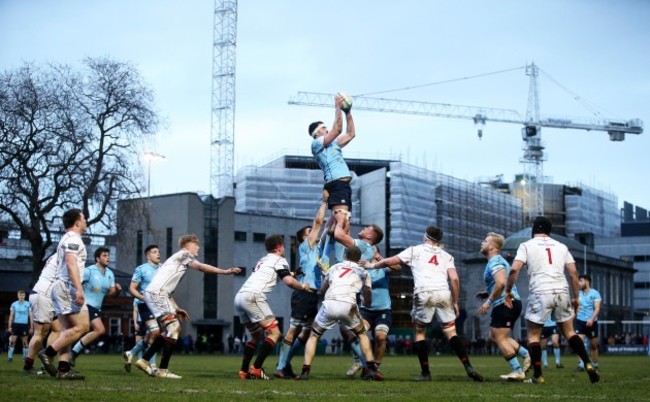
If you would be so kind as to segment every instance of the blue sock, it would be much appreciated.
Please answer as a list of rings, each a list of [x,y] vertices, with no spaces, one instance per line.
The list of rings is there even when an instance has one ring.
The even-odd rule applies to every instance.
[[[543,348],[542,353],[542,363],[544,367],[548,366],[547,355],[548,355],[547,348]]]
[[[8,359],[12,359],[14,354],[14,351],[15,347],[13,346],[9,346],[8,351]]]
[[[79,354],[83,351],[84,347],[80,339],[74,346],[71,350],[77,354]]]
[[[553,350],[555,358],[556,365],[559,365],[560,363],[560,355],[561,357],[560,348],[558,347],[554,347]]]
[[[361,350],[360,344],[358,340],[359,339],[355,340],[351,343],[351,347],[354,353],[358,355],[363,367],[366,367],[367,363],[363,354]]]
[[[157,353],[155,353],[151,358],[150,360],[149,358],[149,362],[151,366],[155,366],[156,365]]]
[[[516,372],[522,371],[522,369],[516,355],[515,355],[508,359],[507,361],[513,371],[518,371]]]
[[[293,344],[290,349],[286,359],[285,366],[289,366],[294,355],[297,350],[302,346],[303,346],[303,342],[299,339],[301,338],[296,338]]]
[[[291,348],[291,345],[287,344],[283,339],[280,349],[280,351],[278,361],[276,368],[277,371],[282,370],[285,368],[288,355]]]
[[[137,354],[141,359],[141,354],[145,348],[145,344],[144,339],[141,339],[140,341],[136,343],[136,345],[132,348],[130,352],[131,352],[132,356],[136,356]]]
[[[24,361],[27,357],[28,353],[28,347],[23,347],[22,353],[23,357],[23,359]]]

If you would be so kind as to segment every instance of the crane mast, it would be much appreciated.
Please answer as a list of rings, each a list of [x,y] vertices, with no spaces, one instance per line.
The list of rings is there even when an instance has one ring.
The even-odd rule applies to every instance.
[[[615,118],[572,118],[552,116],[544,116],[540,114],[538,86],[537,81],[539,70],[536,64],[532,63],[526,66],[526,73],[529,77],[529,89],[526,115],[522,116],[518,111],[510,109],[460,105],[362,96],[354,96],[354,109],[358,110],[473,120],[478,127],[478,135],[481,139],[485,122],[513,123],[522,125],[523,155],[520,160],[524,168],[524,194],[524,211],[528,219],[532,220],[536,216],[544,214],[544,192],[543,163],[546,159],[544,151],[545,147],[541,137],[542,127],[586,130],[607,132],[611,141],[623,141],[626,134],[641,134],[643,130],[643,122],[639,119],[624,120]],[[299,92],[287,102],[292,105],[324,107],[333,107],[335,95],[315,92]]]

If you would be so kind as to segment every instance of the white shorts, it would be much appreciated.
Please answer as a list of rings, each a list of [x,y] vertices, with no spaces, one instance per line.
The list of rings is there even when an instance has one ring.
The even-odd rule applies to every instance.
[[[545,293],[529,294],[528,303],[526,308],[525,317],[527,320],[537,324],[544,325],[550,313],[553,320],[558,323],[562,323],[573,319],[574,312],[568,292],[558,292],[554,293]]]
[[[77,294],[76,288],[70,283],[59,280],[55,280],[52,286],[51,294],[50,294],[55,313],[58,315],[76,314],[83,310],[87,310],[87,306],[85,303],[81,306],[80,306],[74,302]]]
[[[56,316],[53,305],[51,297],[44,295],[40,293],[34,293],[29,295],[29,302],[31,307],[33,319],[34,323],[45,324],[49,324],[54,320]]]
[[[242,292],[235,295],[234,304],[235,310],[239,317],[242,324],[251,323],[257,323],[267,319],[271,319],[275,317],[267,301],[266,295],[261,293]]]
[[[413,304],[411,315],[413,321],[423,324],[430,324],[435,317],[439,323],[444,324],[456,321],[456,315],[453,307],[451,293],[449,290],[438,290],[436,291],[424,291],[414,295]]]
[[[170,295],[161,293],[150,293],[145,290],[143,293],[146,305],[154,316],[157,319],[162,316],[170,314],[174,314],[176,310],[170,299]]]
[[[314,322],[323,329],[332,329],[337,323],[349,329],[353,329],[359,326],[362,321],[358,306],[359,305],[335,300],[324,300],[320,307]]]

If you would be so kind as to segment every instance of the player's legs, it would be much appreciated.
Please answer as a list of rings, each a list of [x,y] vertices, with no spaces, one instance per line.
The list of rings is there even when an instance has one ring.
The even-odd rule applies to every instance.
[[[556,368],[564,368],[564,367],[561,362],[560,336],[556,329],[555,331],[556,332],[551,335],[551,341],[555,358]]]
[[[16,340],[17,340],[17,336],[16,334],[12,334],[9,338],[8,347],[8,360],[10,363],[13,359],[14,352]]]
[[[272,317],[261,321],[259,323],[263,330],[265,336],[258,354],[253,364],[252,370],[249,368],[249,374],[252,374],[256,377],[264,379],[268,379],[261,369],[265,360],[272,351],[274,350],[277,343],[281,336],[281,333],[279,329],[278,322],[274,317]]]
[[[28,371],[33,367],[33,363],[37,353],[42,347],[45,338],[50,330],[51,324],[47,323],[40,323],[34,322],[34,332],[28,346],[28,353],[26,359],[25,358],[24,370]]]
[[[76,342],[72,348],[72,357],[69,362],[74,366],[74,361],[83,351],[83,350],[94,342],[105,333],[105,329],[100,315],[98,313],[96,317],[91,317],[90,326],[90,332],[86,333],[83,337]]]
[[[473,366],[472,366],[462,341],[457,334],[455,326],[455,321],[444,322],[441,326],[443,331],[443,332],[448,340],[451,348],[454,351],[464,367],[468,376],[475,381],[480,382],[484,380],[482,376],[474,370]],[[448,314],[443,313],[441,314],[437,314],[438,320],[447,315]],[[455,319],[455,314],[453,313],[454,317]]]
[[[590,338],[590,352],[591,360],[594,366],[598,368],[599,354],[599,346],[598,337],[592,337],[594,338]]]

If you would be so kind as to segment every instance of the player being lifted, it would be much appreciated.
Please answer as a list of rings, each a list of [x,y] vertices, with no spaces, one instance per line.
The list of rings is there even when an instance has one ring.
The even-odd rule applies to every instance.
[[[342,149],[356,136],[354,121],[351,112],[351,100],[347,95],[339,93],[335,97],[335,118],[332,129],[328,131],[326,125],[321,121],[312,122],[308,128],[308,133],[313,139],[311,146],[311,151],[323,173],[325,182],[324,189],[328,191],[329,195],[328,205],[331,211],[331,215],[326,226],[327,230],[321,243],[321,253],[319,261],[325,272],[329,267],[330,238],[333,234],[334,226],[337,222],[342,225],[345,219],[349,219],[351,207],[351,188],[350,183],[352,175],[342,153]],[[345,114],[346,126],[346,131],[343,135],[343,114]]]

